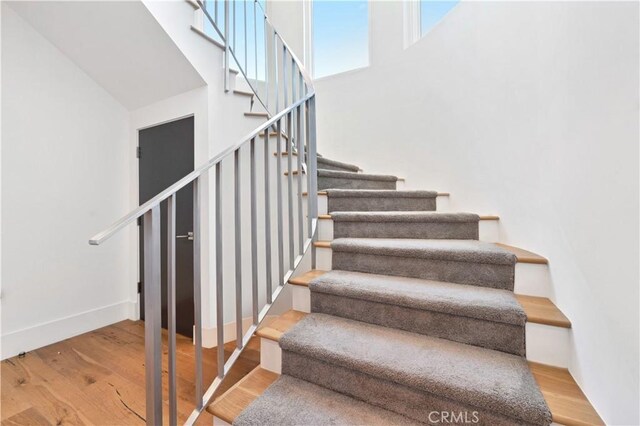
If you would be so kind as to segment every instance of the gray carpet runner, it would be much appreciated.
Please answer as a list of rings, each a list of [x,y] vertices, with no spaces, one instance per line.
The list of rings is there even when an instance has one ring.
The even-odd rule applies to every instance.
[[[360,171],[360,169],[358,166],[322,157],[318,157],[317,160],[318,169],[343,171],[356,173]]]
[[[311,312],[328,314],[451,340],[525,356],[525,332],[526,314],[511,291],[400,277],[333,270],[312,281],[309,286],[311,293]]]
[[[479,215],[467,213],[414,212],[332,212],[334,238],[393,238],[448,239],[472,239],[477,240],[479,235]]]
[[[472,240],[432,240],[410,239],[356,238],[340,238],[331,242],[332,256],[332,269],[409,277],[513,290],[516,259],[515,255],[493,244]]]
[[[280,338],[283,373],[353,397],[419,421],[426,421],[432,411],[477,412],[481,424],[503,425],[520,424],[550,424],[551,415],[531,373],[526,360],[519,356],[450,341],[323,314],[308,315]]]
[[[328,212],[367,211],[436,211],[436,204],[437,192],[433,191],[405,190],[366,190],[344,189],[327,189],[328,199]]]
[[[396,190],[397,177],[388,175],[379,175],[330,170],[318,169],[318,189],[323,190],[331,188],[354,189],[367,189]]]
[[[363,402],[308,382],[284,375],[269,387],[262,396],[258,399],[234,421],[234,425],[250,426],[325,425],[405,425],[416,424],[415,420],[406,417]]]
[[[525,334],[526,316],[513,293],[516,256],[493,244],[478,241],[479,217],[473,213],[435,213],[437,192],[431,191],[396,191],[397,177],[356,173],[356,166],[327,160],[320,163],[328,169],[318,170],[319,189],[327,191],[329,212],[333,218],[332,270],[310,282],[311,313],[282,336],[282,376],[246,409],[233,423],[239,425],[388,425],[403,424],[550,425],[551,414],[524,357],[526,350]]]

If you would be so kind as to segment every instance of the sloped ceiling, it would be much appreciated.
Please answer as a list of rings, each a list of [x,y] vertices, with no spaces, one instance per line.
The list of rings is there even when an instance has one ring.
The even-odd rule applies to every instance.
[[[10,6],[39,32],[73,61],[124,106],[132,110],[204,85],[206,83],[147,9],[140,1],[119,2],[115,1],[30,1],[26,2],[9,2]]]

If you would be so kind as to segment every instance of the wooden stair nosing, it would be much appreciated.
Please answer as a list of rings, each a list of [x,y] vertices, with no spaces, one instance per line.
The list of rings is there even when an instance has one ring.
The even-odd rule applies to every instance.
[[[439,197],[441,196],[446,197],[450,196],[450,193],[442,192],[438,192],[437,196]],[[325,191],[318,191],[318,196],[327,196],[329,192]],[[305,196],[309,195],[307,194],[309,193],[305,191],[302,195]]]
[[[235,94],[243,96],[253,97],[255,93],[251,92],[238,89],[234,89],[233,92]]]
[[[499,216],[495,215],[480,215],[480,220],[489,221],[495,221],[499,220]],[[320,214],[319,216],[318,214],[318,219],[323,220],[328,220],[332,219],[331,214]]]
[[[272,138],[276,138],[278,135],[278,133],[273,131],[271,131],[268,136],[269,136],[270,140]],[[286,140],[288,140],[288,136],[285,133],[281,132],[281,137]],[[264,132],[259,133],[259,137],[264,138]]]
[[[532,252],[526,250],[511,246],[499,243],[492,243],[516,255],[518,263],[535,264],[549,264],[547,259]],[[331,248],[331,241],[314,241],[314,246],[318,248]]]
[[[526,314],[528,322],[564,328],[571,328],[571,322],[562,312],[550,299],[543,297],[521,295],[515,294],[516,298],[523,308]],[[326,273],[328,271],[317,270],[311,270],[299,276],[290,278],[288,283],[292,285],[308,287],[309,283],[314,279]]]
[[[528,361],[529,367],[551,411],[554,423],[566,425],[603,425],[604,423],[575,381],[567,369]],[[307,314],[299,311],[289,311],[281,316],[289,314],[289,318],[281,323],[279,330],[270,334],[273,338],[277,342],[283,334]],[[290,313],[295,313],[295,321]]]
[[[268,118],[269,116],[270,115],[266,112],[245,112],[244,115],[248,117],[259,117]]]
[[[279,376],[278,374],[267,370],[258,366],[220,396],[207,407],[208,412],[218,418],[230,424],[232,424],[235,419],[245,408],[265,391]]]

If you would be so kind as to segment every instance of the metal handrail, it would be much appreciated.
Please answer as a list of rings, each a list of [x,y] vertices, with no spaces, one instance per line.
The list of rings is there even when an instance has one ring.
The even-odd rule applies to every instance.
[[[317,205],[317,169],[315,91],[311,78],[300,61],[264,15],[264,20],[273,30],[274,87],[276,96],[275,112],[270,119],[187,175],[91,238],[89,244],[99,245],[138,219],[143,217],[145,340],[146,419],[148,425],[162,424],[162,379],[160,203],[167,202],[167,284],[169,425],[177,425],[177,411],[175,271],[176,205],[177,192],[192,183],[194,220],[193,238],[194,262],[194,279],[195,407],[185,424],[194,424],[247,344],[305,255],[311,252],[311,267],[315,269],[315,251],[313,242],[317,237],[318,216]],[[204,391],[203,378],[201,274],[201,207],[202,178],[211,169],[215,170],[215,186],[212,192],[215,197],[215,261],[217,349],[218,375]],[[222,241],[221,172],[223,160],[234,156],[234,180],[235,272],[236,348],[225,363],[224,350],[223,256]],[[253,321],[247,332],[243,333],[242,256],[241,244],[243,231],[240,210],[240,150],[247,145],[250,149],[251,240],[251,294]],[[264,240],[266,303],[260,308],[258,298],[257,174],[255,149],[256,139],[264,135]],[[264,102],[241,66],[229,41],[229,0],[225,1],[225,35],[221,32],[201,0],[195,0],[225,43],[225,87],[228,91],[229,60],[232,55],[255,95],[269,113],[269,91],[267,63],[268,40],[265,33],[265,82],[267,97]],[[277,204],[277,239],[278,283],[272,283],[271,222],[271,203],[274,199]],[[270,200],[270,132],[274,128],[276,132],[277,161],[276,174],[277,195]],[[306,233],[303,211],[303,173],[297,174],[297,194],[293,189],[293,153],[297,153],[297,169],[307,172],[307,210]],[[286,146],[287,191],[283,191],[282,150],[283,138]],[[284,228],[283,200],[286,196],[288,227]],[[278,59],[282,60],[282,80],[278,74]],[[289,251],[284,253],[284,239],[288,236]],[[297,199],[297,217],[294,217],[294,198]],[[245,0],[245,40],[246,36],[246,2],[252,0]],[[291,103],[286,89],[290,83]],[[280,110],[280,89],[284,101]],[[257,45],[256,41],[256,75],[257,79]],[[292,71],[289,77],[286,72],[287,67]],[[296,225],[298,239],[294,242]],[[260,4],[254,0],[254,9]]]

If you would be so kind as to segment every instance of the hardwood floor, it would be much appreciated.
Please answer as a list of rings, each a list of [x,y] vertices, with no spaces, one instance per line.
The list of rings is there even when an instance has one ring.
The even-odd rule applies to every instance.
[[[140,321],[124,321],[27,353],[23,358],[15,357],[1,362],[1,401],[0,420],[3,425],[144,425],[145,408],[144,367],[144,323]],[[177,364],[178,422],[183,424],[194,406],[194,348],[189,338],[177,336]],[[254,337],[227,377],[216,395],[221,394],[259,365],[259,339]],[[204,349],[203,357],[204,385],[208,385],[216,377],[216,349]],[[168,424],[166,338],[164,334],[163,379],[165,407],[164,422]],[[197,424],[212,425],[212,416],[204,411]],[[225,355],[229,356],[234,347],[234,341],[225,345]]]

